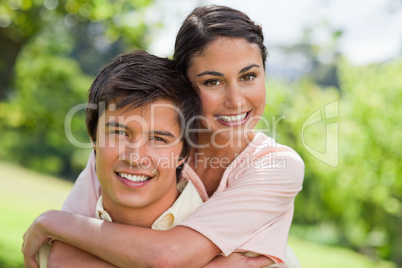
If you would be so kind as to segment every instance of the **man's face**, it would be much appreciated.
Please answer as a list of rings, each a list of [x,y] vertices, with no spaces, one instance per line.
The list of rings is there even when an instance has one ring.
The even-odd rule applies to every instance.
[[[103,202],[105,209],[118,206],[141,209],[148,207],[153,207],[168,203],[177,198],[176,179],[176,168],[185,160],[178,160],[183,146],[180,138],[181,130],[176,118],[177,114],[172,103],[164,100],[159,100],[155,102],[135,109],[125,108],[118,110],[114,110],[109,107],[100,117],[97,130],[96,153],[96,165],[97,173],[102,189]]]

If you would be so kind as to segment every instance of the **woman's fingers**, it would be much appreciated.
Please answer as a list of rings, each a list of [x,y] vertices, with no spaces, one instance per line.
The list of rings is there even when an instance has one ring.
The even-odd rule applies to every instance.
[[[35,258],[30,258],[24,257],[24,264],[26,268],[39,268],[39,267],[38,263],[37,263]]]
[[[24,261],[25,267],[34,268],[38,268],[39,266],[36,259],[36,256],[39,251],[41,247],[47,240],[46,236],[41,232],[42,228],[41,227],[41,220],[45,217],[45,213],[41,215],[37,218],[34,221],[28,229],[23,236],[22,253],[24,256]]]
[[[29,254],[30,251],[29,250],[28,242],[27,242],[32,228],[32,224],[23,236],[22,252],[24,256],[24,264],[26,268],[39,268],[39,266],[37,262],[36,261],[35,254]]]

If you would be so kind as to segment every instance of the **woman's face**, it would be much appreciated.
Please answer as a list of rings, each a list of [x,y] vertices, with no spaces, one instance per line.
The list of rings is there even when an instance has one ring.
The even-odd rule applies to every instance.
[[[208,45],[205,49],[202,54],[194,57],[188,69],[187,74],[192,83],[200,89],[204,118],[202,122],[203,127],[218,135],[228,137],[239,131],[243,132],[254,128],[259,120],[264,110],[266,100],[265,83],[265,74],[260,49],[256,44],[250,43],[246,40],[238,38],[219,38]]]

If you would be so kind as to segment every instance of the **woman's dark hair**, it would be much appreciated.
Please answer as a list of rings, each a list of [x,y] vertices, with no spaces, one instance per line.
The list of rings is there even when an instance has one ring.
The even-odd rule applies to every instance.
[[[176,37],[174,56],[173,57],[177,64],[177,68],[185,74],[194,56],[202,54],[208,44],[220,37],[241,38],[257,45],[260,49],[264,67],[265,69],[265,63],[268,53],[264,43],[264,39],[262,31],[262,27],[256,24],[244,13],[238,10],[223,6],[210,5],[212,6],[203,6],[195,8],[187,17],[184,21]]]
[[[131,53],[119,55],[99,73],[90,87],[88,95],[88,106],[86,110],[86,123],[87,129],[92,141],[96,142],[96,135],[99,118],[107,107],[112,103],[116,105],[116,109],[129,108],[135,109],[144,105],[152,103],[158,100],[164,100],[172,102],[182,113],[177,115],[178,122],[182,132],[183,150],[182,148],[181,157],[186,157],[190,151],[190,142],[196,143],[197,138],[196,133],[190,129],[196,129],[197,125],[197,120],[193,120],[201,114],[201,102],[197,90],[193,88],[190,82],[185,75],[176,70],[176,66],[175,62],[166,58],[162,58],[149,54],[144,51],[137,50]]]

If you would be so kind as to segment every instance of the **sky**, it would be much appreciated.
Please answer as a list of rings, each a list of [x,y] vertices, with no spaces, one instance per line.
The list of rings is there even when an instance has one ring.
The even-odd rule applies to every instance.
[[[253,20],[262,25],[267,47],[270,52],[270,56],[275,57],[274,47],[281,45],[291,45],[301,40],[304,28],[314,26],[315,30],[313,37],[318,44],[325,44],[329,42],[328,28],[343,30],[343,34],[337,47],[352,64],[361,65],[385,61],[402,54],[402,1],[398,0],[285,0],[278,1],[270,0],[216,0],[212,1],[202,0],[169,0],[156,0],[156,4],[147,17],[150,22],[160,20],[165,26],[154,32],[150,52],[162,56],[172,56],[175,36],[182,22],[195,6],[202,4],[213,4],[229,6],[243,11]]]

